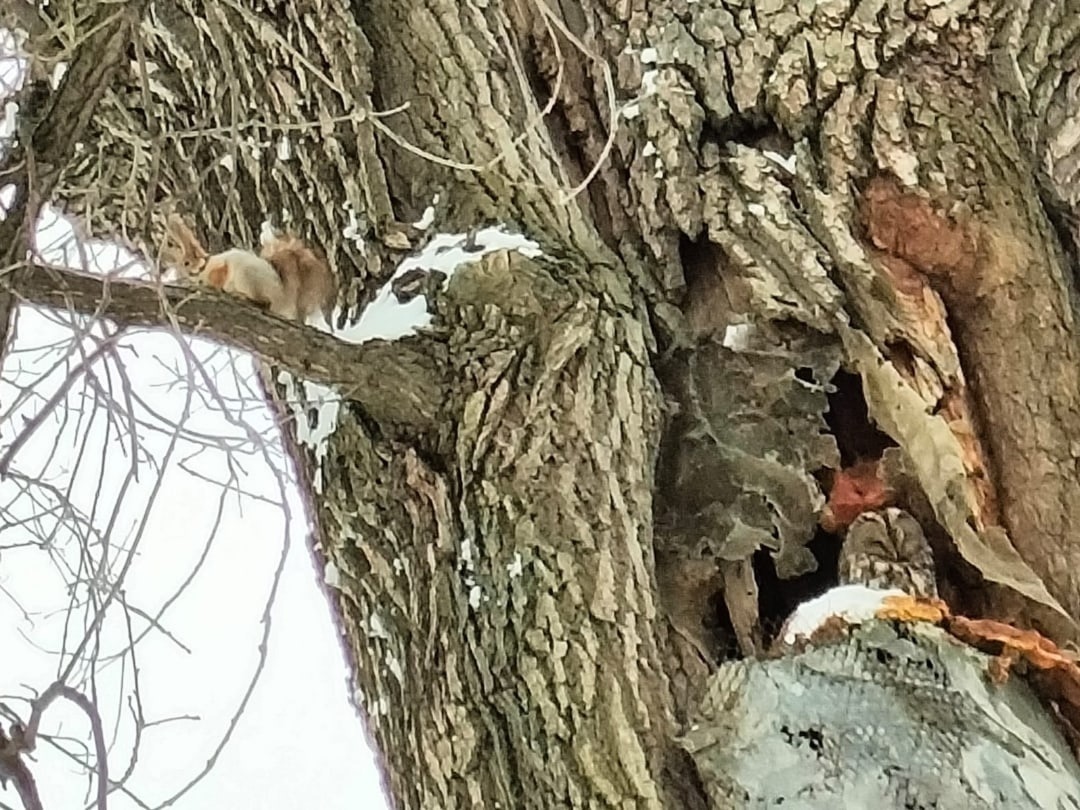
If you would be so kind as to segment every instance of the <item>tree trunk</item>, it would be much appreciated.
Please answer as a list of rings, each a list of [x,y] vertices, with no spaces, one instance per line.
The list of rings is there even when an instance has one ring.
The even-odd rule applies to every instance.
[[[838,532],[821,528],[826,472],[885,455],[892,497],[919,515],[932,541],[944,592],[956,608],[1036,625],[1063,642],[1078,640],[1080,485],[1076,472],[1080,412],[1072,237],[1058,215],[1078,202],[1077,4],[954,3],[600,2],[413,2],[154,0],[140,19],[105,91],[60,162],[59,180],[45,191],[100,235],[116,235],[154,255],[169,210],[185,212],[214,249],[253,245],[262,219],[290,226],[325,251],[341,283],[339,323],[353,320],[407,251],[426,239],[411,223],[433,202],[438,229],[452,233],[501,222],[539,243],[543,256],[494,251],[426,291],[435,326],[417,336],[359,347],[307,331],[209,293],[176,303],[177,313],[301,376],[332,383],[345,399],[323,445],[297,444],[318,528],[316,554],[337,573],[331,599],[397,808],[703,807],[719,801],[694,740],[678,742],[688,718],[709,718],[709,675],[730,651],[759,652],[794,603],[834,581]],[[113,281],[105,311],[123,323],[167,322],[143,285]],[[34,269],[7,285],[29,300],[50,303],[83,282]],[[61,50],[39,26],[29,46],[44,58]],[[101,298],[89,292],[66,299],[91,313]],[[12,160],[49,146],[30,138]],[[52,1],[46,12],[60,20],[71,3]],[[30,192],[34,174],[13,172]]]

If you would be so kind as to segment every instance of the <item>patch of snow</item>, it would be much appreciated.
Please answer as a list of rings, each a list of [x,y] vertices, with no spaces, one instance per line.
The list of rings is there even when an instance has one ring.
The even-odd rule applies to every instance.
[[[830,618],[839,617],[849,624],[859,624],[873,618],[887,596],[903,596],[904,592],[898,589],[875,589],[860,585],[841,585],[833,588],[823,594],[800,605],[785,623],[783,640],[787,644],[794,644],[799,636],[809,638]]]
[[[658,60],[658,52],[656,48],[652,47],[645,47],[640,54],[640,60],[642,64],[655,64]]]
[[[475,262],[488,253],[500,250],[515,250],[532,259],[543,255],[538,243],[520,234],[509,232],[501,226],[490,226],[479,230],[470,238],[468,234],[436,234],[420,252],[403,260],[390,279],[380,289],[375,298],[363,311],[357,323],[334,332],[335,337],[346,342],[359,343],[374,339],[392,340],[411,335],[431,324],[432,316],[428,310],[426,296],[418,295],[403,304],[393,292],[393,281],[413,270],[439,271],[445,275],[444,290],[453,275],[461,266]]]
[[[376,296],[362,312],[359,320],[354,324],[334,332],[335,337],[346,342],[359,344],[374,339],[393,340],[415,334],[421,329],[430,325],[432,317],[427,308],[426,296],[420,295],[403,304],[397,299],[389,282],[379,290]]]
[[[786,157],[774,151],[766,150],[763,153],[765,157],[771,160],[783,168],[791,174],[795,174],[796,168],[796,157],[794,153]]]
[[[514,557],[511,562],[507,566],[507,570],[511,579],[513,579],[521,576],[523,572],[523,562],[520,552],[515,552]]]
[[[341,408],[341,395],[331,387],[308,381],[298,380],[283,369],[278,375],[278,381],[285,389],[287,403],[295,419],[297,441],[313,449],[315,460],[316,478],[314,482],[315,490],[321,493],[321,462],[326,454],[328,440],[336,428]],[[311,421],[310,412],[315,409],[314,425]]]
[[[13,202],[15,196],[16,188],[13,183],[0,188],[0,222],[4,219]]]
[[[291,143],[287,135],[283,135],[278,141],[277,146],[277,156],[280,161],[288,161],[292,155]]]
[[[754,330],[753,324],[743,323],[729,324],[725,329],[722,345],[726,348],[737,352],[747,350],[749,343],[749,339]]]
[[[426,230],[434,222],[435,212],[434,206],[430,205],[426,207],[421,216],[417,221],[413,223],[414,227],[419,230]]]
[[[369,636],[382,639],[388,641],[390,640],[390,635],[379,613],[374,611],[369,617],[368,623],[369,629]]]
[[[642,150],[642,154],[645,158],[653,155],[657,153],[657,148],[654,142],[650,140],[646,142],[646,143]]]
[[[764,217],[766,213],[765,207],[759,203],[749,203],[747,206],[747,210],[756,217]]]
[[[643,73],[642,78],[642,89],[645,95],[651,95],[655,93],[657,89],[660,72],[654,68]]]
[[[331,588],[341,589],[341,575],[339,569],[332,561],[328,561],[325,566],[324,573],[324,583]]]
[[[416,229],[421,230],[425,230],[431,226],[434,221],[435,213],[435,207],[439,202],[440,196],[437,192],[434,196],[430,205],[426,207],[420,218],[413,224]]]
[[[16,117],[18,113],[18,104],[13,101],[7,101],[4,106],[4,116],[2,121],[0,121],[0,138],[9,138],[14,134],[16,126]]]
[[[260,236],[259,234],[260,244],[265,247],[278,236],[275,229],[269,220],[263,220],[260,226]]]
[[[341,395],[330,387],[307,381],[303,383],[306,402],[317,409],[314,425],[309,425],[302,423],[298,425],[298,436],[300,441],[308,445],[315,451],[316,461],[321,461],[326,451],[326,441],[336,428],[340,412],[341,402]]]
[[[63,61],[58,61],[54,67],[49,79],[50,87],[54,89],[58,88],[68,68],[68,63]]]
[[[475,610],[479,608],[481,603],[483,594],[480,586],[475,584],[470,588],[469,595],[469,605]]]
[[[626,105],[622,108],[621,113],[622,117],[628,120],[631,120],[637,117],[641,112],[640,104],[634,102]]]

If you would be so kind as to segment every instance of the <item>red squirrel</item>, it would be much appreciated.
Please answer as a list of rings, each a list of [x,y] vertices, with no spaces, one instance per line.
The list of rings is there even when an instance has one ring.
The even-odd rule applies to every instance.
[[[165,246],[162,252],[163,260],[175,268],[180,278],[246,298],[265,306],[274,314],[284,318],[305,322],[318,311],[329,321],[336,295],[336,287],[333,275],[326,263],[301,240],[291,236],[265,235],[260,254],[236,248],[210,255],[180,216],[173,214],[168,221]]]

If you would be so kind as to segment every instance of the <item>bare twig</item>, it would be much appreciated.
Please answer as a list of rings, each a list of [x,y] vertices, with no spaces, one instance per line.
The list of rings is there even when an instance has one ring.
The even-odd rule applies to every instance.
[[[97,810],[107,810],[108,775],[107,752],[101,718],[94,703],[76,689],[60,681],[56,681],[47,688],[32,704],[30,716],[24,727],[15,726],[8,743],[17,749],[19,754],[35,750],[41,720],[48,707],[58,698],[62,697],[78,706],[89,718],[95,746],[97,781]],[[27,799],[20,793],[20,797],[29,809]]]
[[[110,344],[104,342],[82,363],[68,376],[42,409],[27,424],[19,433],[0,458],[0,476],[6,476],[9,472],[12,460],[47,417],[51,415],[57,404],[63,400],[72,387],[90,367],[98,359],[106,352]]]

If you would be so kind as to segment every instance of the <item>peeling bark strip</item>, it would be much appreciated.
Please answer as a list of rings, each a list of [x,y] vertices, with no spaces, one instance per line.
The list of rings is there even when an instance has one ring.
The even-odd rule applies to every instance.
[[[1062,264],[1062,256],[1029,182],[1016,175],[1013,183],[995,186],[986,211],[962,224],[945,220],[926,200],[890,181],[877,179],[866,189],[864,214],[869,237],[877,247],[926,275],[945,300],[961,357],[985,421],[980,440],[988,447],[1001,505],[1001,519],[1018,551],[1072,616],[1080,617],[1080,548],[1074,540],[1080,527],[1080,479],[1077,475],[1077,442],[1080,435],[1080,360],[1071,294],[1073,287]],[[999,516],[984,514],[981,519],[990,526]]]

